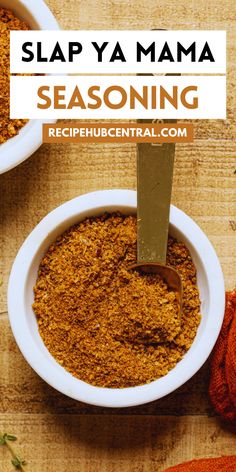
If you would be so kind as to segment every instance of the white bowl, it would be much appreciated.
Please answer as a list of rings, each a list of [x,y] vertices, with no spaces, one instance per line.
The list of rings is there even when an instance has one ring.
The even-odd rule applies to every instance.
[[[12,138],[0,145],[0,174],[1,174],[15,167],[32,155],[42,144],[42,127],[43,123],[53,123],[57,120],[30,120],[20,131],[18,135]],[[11,9],[17,17],[27,22],[31,28],[36,30],[40,29],[45,30],[58,30],[59,26],[55,18],[43,0],[0,0],[0,7]]]
[[[223,276],[217,256],[211,244],[206,236],[193,220],[180,210],[171,205],[170,218],[170,234],[185,243],[190,251],[197,269],[198,286],[200,291],[202,320],[195,339],[190,349],[176,367],[165,376],[147,385],[120,389],[111,389],[92,386],[74,377],[58,364],[48,351],[39,335],[36,318],[32,309],[33,297],[33,288],[36,281],[38,268],[42,257],[51,243],[61,234],[72,225],[79,222],[87,217],[99,215],[105,211],[120,211],[125,214],[135,214],[137,205],[136,200],[136,192],[129,190],[104,190],[83,195],[60,206],[45,217],[32,232],[25,241],[18,254],[13,265],[9,281],[8,296],[8,307],[11,326],[17,343],[24,357],[34,370],[49,384],[59,391],[74,399],[95,405],[111,407],[124,407],[142,404],[158,399],[174,391],[193,376],[200,368],[208,357],[216,341],[223,321],[225,302],[225,293]]]

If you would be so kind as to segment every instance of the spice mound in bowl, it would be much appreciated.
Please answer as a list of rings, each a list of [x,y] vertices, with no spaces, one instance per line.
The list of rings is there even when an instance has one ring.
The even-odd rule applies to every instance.
[[[0,145],[19,133],[20,129],[27,123],[27,120],[10,119],[10,30],[30,30],[29,26],[24,22],[17,18],[10,10],[0,7]]]
[[[41,262],[34,291],[35,298],[33,308],[36,315],[40,334],[48,350],[61,365],[74,376],[92,385],[113,388],[122,388],[146,384],[167,374],[183,357],[190,347],[195,337],[200,321],[200,302],[196,279],[196,270],[188,250],[183,243],[169,237],[167,253],[167,264],[175,268],[181,276],[183,284],[183,310],[180,318],[178,314],[178,299],[176,295],[157,274],[141,274],[135,271],[129,271],[128,267],[136,262],[137,240],[137,216],[129,216],[113,213],[87,219],[69,229],[51,245]]]

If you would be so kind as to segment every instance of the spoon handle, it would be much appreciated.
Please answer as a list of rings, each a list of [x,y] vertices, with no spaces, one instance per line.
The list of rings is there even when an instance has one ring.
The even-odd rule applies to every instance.
[[[158,144],[142,143],[138,144],[137,161],[137,188],[138,210],[137,214],[138,220],[138,240],[137,255],[138,263],[147,262],[152,262],[162,264],[166,264],[166,257],[169,223],[169,216],[171,197],[174,164],[175,144],[171,143]]]

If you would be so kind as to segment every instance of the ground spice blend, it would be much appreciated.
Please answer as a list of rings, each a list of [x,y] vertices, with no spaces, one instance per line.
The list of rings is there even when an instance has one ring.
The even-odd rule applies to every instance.
[[[137,220],[135,216],[126,216],[115,213],[88,219],[68,230],[51,245],[41,263],[35,288],[35,300],[33,306],[38,322],[40,334],[47,348],[62,366],[75,376],[91,384],[102,387],[121,388],[148,383],[168,373],[184,355],[194,340],[200,320],[200,303],[196,280],[196,271],[188,250],[183,243],[169,237],[167,255],[167,263],[179,271],[183,282],[183,312],[181,318],[177,315],[177,296],[158,275],[142,275],[135,271],[130,272],[126,269],[136,261],[137,241]]]
[[[18,134],[21,128],[26,124],[27,120],[11,120],[10,117],[10,30],[29,30],[29,26],[24,22],[19,19],[9,10],[0,7],[0,144],[1,144]]]

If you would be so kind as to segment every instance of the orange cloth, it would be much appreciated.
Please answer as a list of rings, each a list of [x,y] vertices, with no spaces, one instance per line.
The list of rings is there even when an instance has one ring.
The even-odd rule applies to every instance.
[[[201,459],[183,463],[176,466],[170,467],[163,472],[236,472],[236,456],[227,456],[229,457],[224,457],[208,459]]]
[[[226,293],[226,304],[224,320],[220,334],[213,352],[211,364],[211,374],[209,392],[212,403],[216,411],[224,419],[232,424],[236,424],[236,291]],[[236,472],[236,455],[232,456],[208,459],[204,459],[194,460],[168,468],[163,472]]]
[[[224,322],[214,350],[211,365],[211,374],[209,390],[210,399],[217,413],[225,420],[232,424],[236,424],[236,290],[226,294],[226,304]]]

